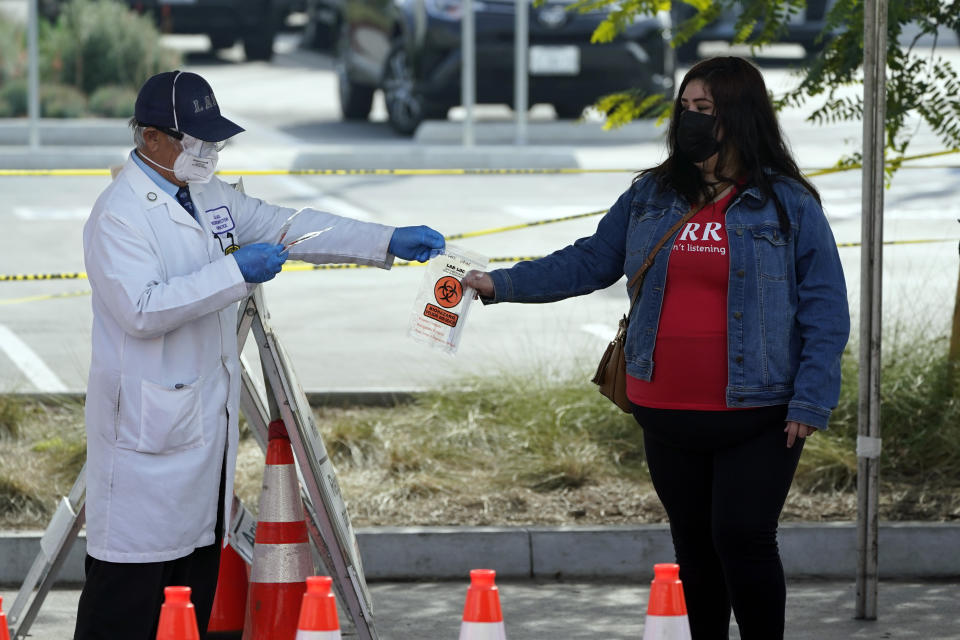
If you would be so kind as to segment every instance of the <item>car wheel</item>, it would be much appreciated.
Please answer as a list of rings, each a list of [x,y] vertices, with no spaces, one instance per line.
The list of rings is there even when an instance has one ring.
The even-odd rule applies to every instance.
[[[227,49],[232,47],[236,41],[236,37],[230,33],[213,32],[208,34],[208,36],[211,42],[211,49],[214,50]]]
[[[585,106],[581,104],[563,103],[555,103],[554,108],[558,119],[579,119],[583,113]]]
[[[365,120],[370,116],[375,88],[358,84],[352,81],[350,77],[346,60],[348,49],[348,35],[345,28],[343,28],[338,39],[337,54],[335,61],[335,68],[337,75],[338,87],[342,116],[344,120]]]
[[[250,61],[269,61],[273,56],[273,47],[275,35],[275,30],[268,27],[262,30],[254,31],[247,34],[243,39],[243,43],[246,59]]]
[[[382,87],[390,125],[398,132],[405,135],[412,135],[421,122],[426,117],[428,109],[422,96],[417,89],[414,72],[407,52],[401,41],[392,47],[388,56],[383,74]]]
[[[338,84],[342,115],[345,120],[367,120],[371,111],[374,92],[373,88],[353,83],[349,78],[344,64],[337,63]]]

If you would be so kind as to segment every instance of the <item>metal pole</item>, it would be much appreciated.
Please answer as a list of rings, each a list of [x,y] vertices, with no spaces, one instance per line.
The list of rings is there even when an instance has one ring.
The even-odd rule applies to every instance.
[[[528,65],[527,60],[529,40],[529,0],[515,0],[515,54],[514,77],[515,104],[514,108],[515,116],[515,145],[525,145],[527,141],[528,78]]]
[[[39,148],[39,133],[38,129],[39,109],[39,82],[38,59],[38,0],[28,0],[28,107],[29,129],[29,145],[31,149]]]
[[[474,108],[476,99],[475,33],[473,4],[472,0],[463,0],[463,14],[461,25],[462,56],[461,83],[462,104],[466,110],[463,131],[463,146],[471,147],[475,144],[474,121]]]
[[[887,28],[887,0],[865,0],[864,31],[864,116],[863,129],[862,220],[860,327],[859,414],[857,449],[858,461],[857,593],[856,618],[870,620],[877,619],[878,563],[878,489],[881,442],[880,403],[883,215],[886,34]]]

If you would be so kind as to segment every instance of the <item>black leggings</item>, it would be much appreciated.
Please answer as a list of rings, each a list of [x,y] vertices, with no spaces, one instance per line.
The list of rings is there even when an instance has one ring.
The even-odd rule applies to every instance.
[[[636,407],[633,414],[644,430],[646,457],[654,487],[667,512],[694,640],[728,639],[731,605],[738,623],[742,640],[774,640],[783,639],[786,591],[784,575],[777,544],[778,520],[805,441],[799,437],[792,448],[786,448],[785,405],[729,412],[667,410]]]

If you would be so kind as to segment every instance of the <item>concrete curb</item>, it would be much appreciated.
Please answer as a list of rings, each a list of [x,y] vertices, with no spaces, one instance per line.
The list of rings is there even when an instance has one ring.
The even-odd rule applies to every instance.
[[[416,397],[428,392],[422,389],[397,390],[393,389],[369,389],[353,391],[306,391],[305,394],[311,407],[392,407],[400,404],[412,402]],[[46,393],[42,392],[14,392],[0,393],[0,397],[8,396],[19,402],[50,402],[56,404],[85,402],[85,391],[75,391]]]
[[[126,119],[102,118],[58,119],[43,118],[38,121],[37,129],[40,145],[45,146],[116,146],[131,145],[132,135]],[[29,144],[29,120],[22,118],[0,119],[0,145],[25,146]]]
[[[615,130],[603,130],[603,122],[561,120],[547,121],[528,121],[526,140],[527,144],[537,145],[562,143],[571,145],[634,144],[665,140],[667,127],[658,127],[652,119],[631,122]],[[419,144],[460,144],[463,137],[463,121],[427,120],[418,127],[413,139]],[[481,143],[492,144],[513,145],[516,133],[515,124],[511,121],[478,121],[474,127],[476,138]]]
[[[572,578],[650,579],[654,563],[674,560],[669,530],[666,525],[538,527],[390,527],[357,529],[357,537],[367,580],[413,580],[460,579],[475,567],[494,568],[500,577],[545,579]],[[960,554],[955,553],[960,539],[960,524],[911,522],[880,524],[880,577],[884,579],[940,579],[960,576]],[[856,575],[856,524],[844,523],[786,523],[780,527],[780,545],[787,578],[849,579]],[[0,534],[0,585],[20,585],[39,550],[40,531]],[[64,586],[82,582],[85,538],[81,536],[61,570],[57,585]]]
[[[256,157],[258,168],[285,169],[425,169],[448,168],[481,169],[555,169],[580,167],[582,163],[579,154],[585,149],[592,149],[604,159],[610,149],[649,143],[661,145],[664,130],[647,121],[631,123],[615,132],[603,131],[601,123],[560,121],[532,122],[528,124],[528,145],[513,145],[513,124],[505,122],[478,122],[476,126],[476,144],[470,147],[461,146],[462,122],[430,121],[422,125],[415,138],[407,140],[367,140],[323,144],[299,142],[291,138],[263,136],[253,131],[230,147]],[[132,136],[124,119],[41,120],[38,127],[40,148],[28,148],[29,130],[25,119],[0,119],[0,170],[67,169],[99,169],[123,163],[132,145]],[[225,169],[244,168],[231,166],[229,153],[220,166]],[[613,167],[618,162],[608,159]]]
[[[467,169],[551,169],[575,168],[580,165],[574,147],[529,147],[489,146],[467,148],[451,146],[358,146],[346,149],[341,145],[324,146],[299,146],[273,155],[291,158],[264,168],[277,169],[338,169],[357,170],[462,168]],[[123,146],[103,147],[42,147],[35,150],[22,146],[0,147],[0,169],[10,170],[65,169],[102,169],[124,163],[133,144]],[[241,169],[250,167],[235,166],[225,161],[221,164],[223,169]]]

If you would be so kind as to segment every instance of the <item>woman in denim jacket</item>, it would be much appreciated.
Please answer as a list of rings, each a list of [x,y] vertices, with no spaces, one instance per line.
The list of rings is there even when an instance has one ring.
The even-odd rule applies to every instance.
[[[687,73],[679,89],[668,136],[669,158],[659,166],[643,171],[601,220],[594,234],[548,256],[487,273],[472,271],[463,281],[477,290],[483,302],[549,302],[592,292],[633,276],[656,243],[691,209],[698,212],[664,243],[643,280],[639,299],[632,312],[625,346],[629,396],[642,431],[651,479],[668,515],[694,640],[727,639],[731,607],[744,640],[783,638],[786,586],[777,544],[777,524],[806,436],[825,428],[840,391],[840,359],[849,334],[848,305],[839,254],[816,189],[801,174],[783,138],[761,74],[744,58],[726,57],[701,61]]]

